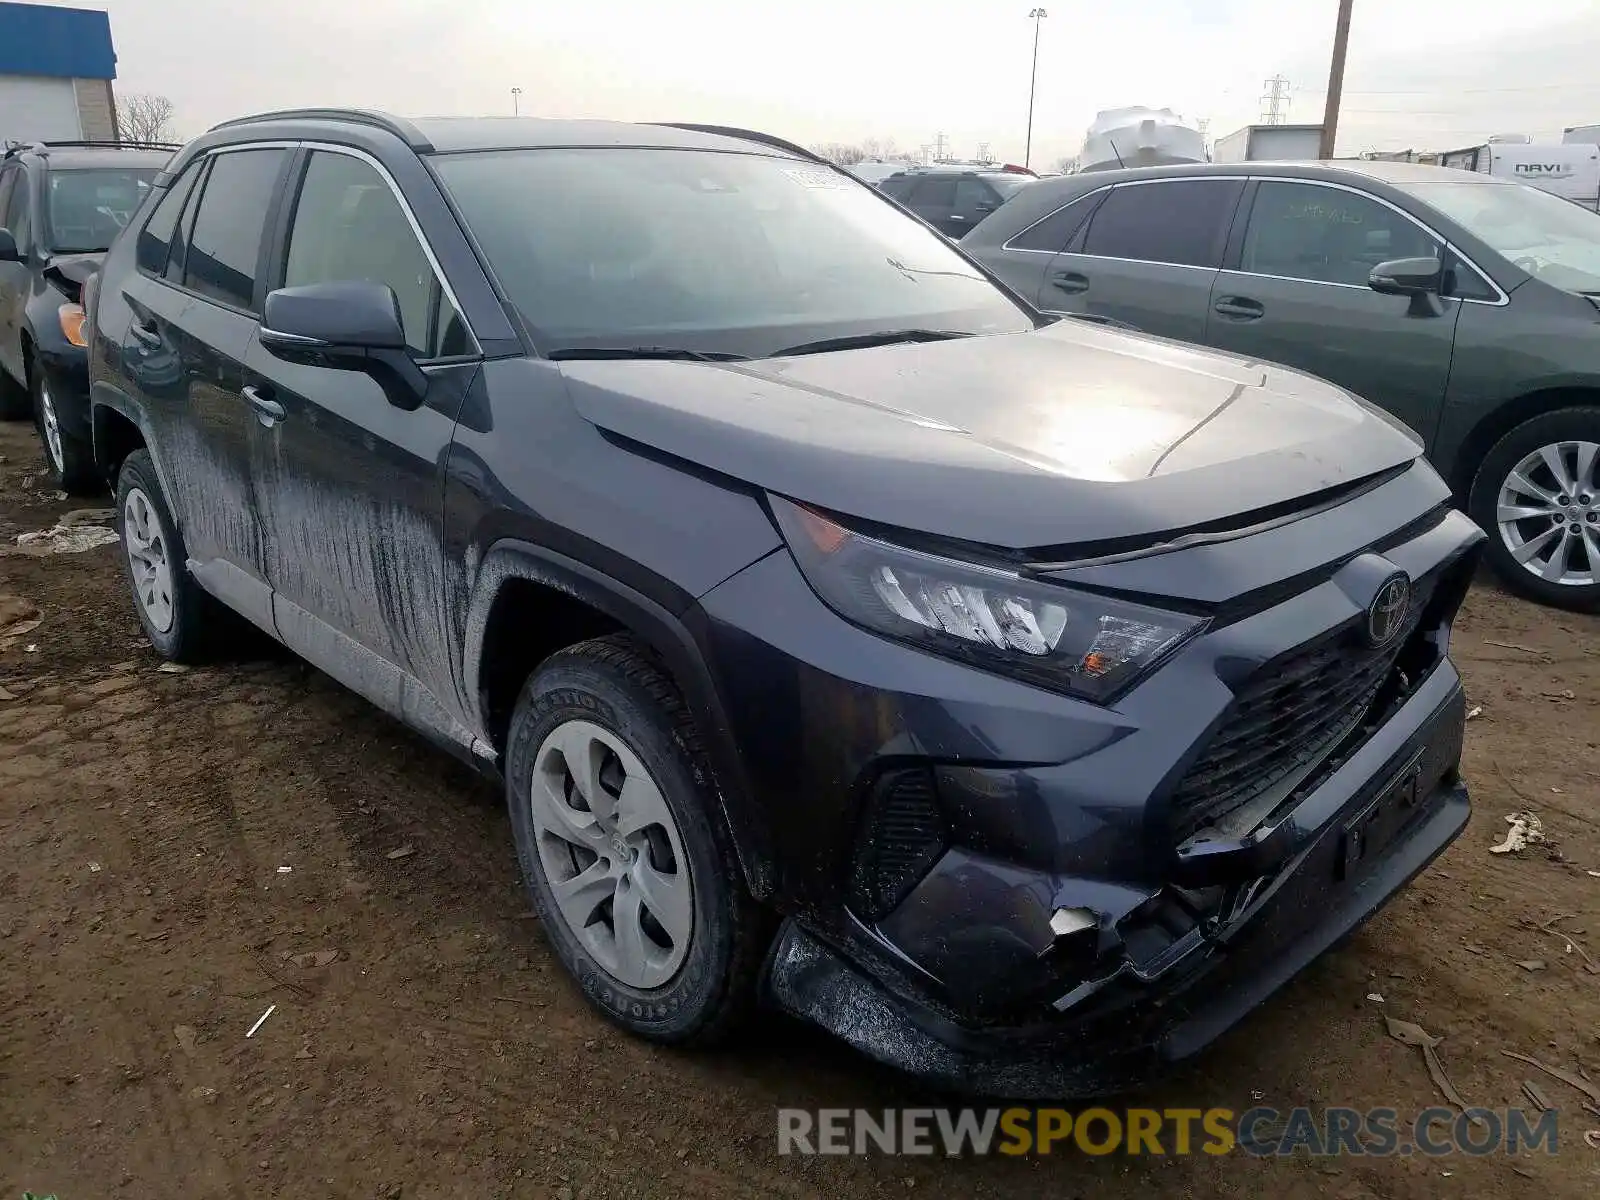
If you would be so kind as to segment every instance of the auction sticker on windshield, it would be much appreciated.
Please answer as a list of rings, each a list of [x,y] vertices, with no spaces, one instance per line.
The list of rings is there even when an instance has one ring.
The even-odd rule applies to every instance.
[[[822,169],[798,168],[787,168],[782,172],[791,179],[805,187],[812,188],[846,189],[853,185],[841,175]]]

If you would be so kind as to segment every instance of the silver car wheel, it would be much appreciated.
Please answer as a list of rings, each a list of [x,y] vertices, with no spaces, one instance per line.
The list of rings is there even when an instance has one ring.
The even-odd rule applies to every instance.
[[[1565,441],[1544,446],[1526,456],[1510,471],[1500,487],[1496,513],[1499,535],[1512,557],[1525,570],[1546,582],[1572,586],[1592,585],[1600,581],[1600,442]]]
[[[685,961],[693,932],[693,889],[689,863],[673,812],[639,758],[616,734],[593,723],[576,719],[561,724],[544,739],[536,754],[529,799],[538,852],[557,915],[601,967],[623,985],[643,990],[669,983]]]
[[[153,504],[141,488],[134,487],[128,491],[124,506],[124,543],[136,597],[149,624],[158,632],[165,633],[171,629],[174,618],[172,567],[166,540]]]
[[[54,404],[52,392],[47,382],[40,382],[39,401],[45,445],[52,465],[58,475],[65,475],[64,453],[59,420]]]

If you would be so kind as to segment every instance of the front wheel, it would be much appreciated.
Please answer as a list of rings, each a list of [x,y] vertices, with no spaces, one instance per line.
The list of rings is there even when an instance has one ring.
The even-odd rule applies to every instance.
[[[547,659],[527,681],[511,721],[506,774],[508,806],[522,873],[552,948],[594,1007],[630,1032],[661,1043],[710,1044],[729,1032],[749,1004],[761,951],[758,912],[749,896],[706,769],[695,726],[672,682],[639,646],[625,637],[607,637],[575,645]]]
[[[183,539],[164,497],[149,452],[141,449],[127,455],[118,474],[116,510],[125,568],[141,626],[156,651],[169,660],[184,663],[202,661],[228,619],[229,613],[196,583],[188,571]]]
[[[1574,407],[1543,414],[1513,428],[1489,451],[1478,471],[1469,496],[1469,513],[1489,535],[1487,558],[1507,587],[1519,594],[1554,606],[1582,611],[1600,610],[1600,407]]]
[[[102,494],[105,489],[104,480],[96,468],[91,445],[74,431],[64,418],[53,386],[43,370],[36,368],[32,385],[34,415],[49,468],[62,490],[72,495],[79,496]]]

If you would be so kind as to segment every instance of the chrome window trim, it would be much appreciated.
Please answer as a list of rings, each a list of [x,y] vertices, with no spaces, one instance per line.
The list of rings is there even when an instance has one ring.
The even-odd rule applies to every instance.
[[[1462,297],[1440,296],[1442,300],[1496,307],[1509,305],[1509,297],[1493,278],[1457,246],[1417,217],[1375,193],[1345,184],[1325,180],[1295,177],[1271,176],[1252,176],[1259,183],[1280,183],[1304,185],[1341,191],[1362,197],[1389,209],[1412,223],[1437,244],[1446,249],[1485,281],[1496,292],[1497,300],[1486,300]],[[1362,285],[1288,277],[1244,270],[1241,268],[1225,269],[1231,274],[1361,290],[1369,290]]]
[[[469,355],[448,356],[454,358],[479,357],[482,353],[481,344],[470,324],[468,317],[400,187],[382,163],[370,154],[358,148],[331,143],[312,141],[302,141],[297,144],[307,150],[342,154],[360,160],[373,168],[391,191],[439,282],[443,293],[453,307],[465,330],[473,348]],[[283,251],[285,266],[298,214],[298,196],[295,197],[296,209],[291,215]],[[418,360],[425,362],[439,361],[433,358]]]
[[[1100,186],[1078,196],[1034,221],[1000,245],[1000,250],[1013,253],[1041,254],[1053,257],[1067,252],[1017,247],[1011,244],[1036,226],[1067,208],[1099,194],[1116,188],[1205,179],[1301,184],[1347,192],[1370,200],[1390,209],[1415,225],[1436,243],[1442,246],[1479,277],[1496,293],[1496,300],[1487,300],[1467,297],[1441,296],[1442,300],[1496,307],[1505,307],[1511,302],[1504,289],[1466,253],[1423,221],[1385,198],[1360,188],[1332,181],[1302,177],[1198,174],[1123,181]],[[1101,261],[1135,263],[1202,271],[1224,271],[1236,275],[1365,291],[1369,289],[1362,285],[1290,277],[1227,267],[1213,268],[1141,259],[1135,259],[1078,253],[1073,256]]]

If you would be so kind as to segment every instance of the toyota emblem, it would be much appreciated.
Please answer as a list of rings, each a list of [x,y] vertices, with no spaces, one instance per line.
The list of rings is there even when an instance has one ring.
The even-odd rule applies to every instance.
[[[1367,610],[1367,639],[1374,648],[1382,647],[1393,641],[1404,625],[1411,601],[1411,583],[1405,574],[1396,574],[1384,582],[1377,592]]]

